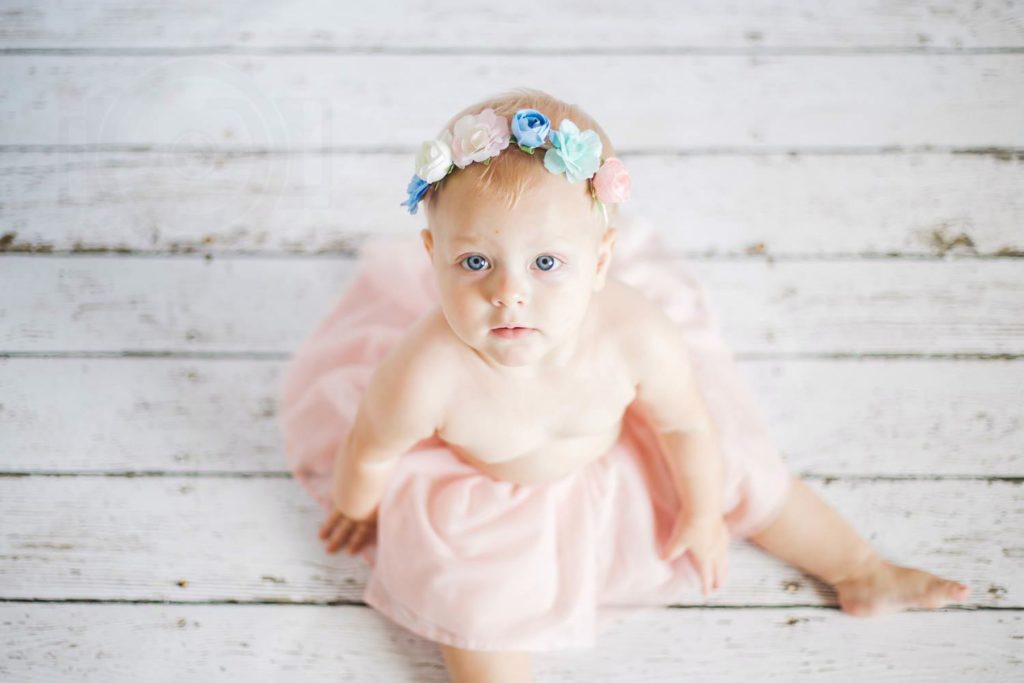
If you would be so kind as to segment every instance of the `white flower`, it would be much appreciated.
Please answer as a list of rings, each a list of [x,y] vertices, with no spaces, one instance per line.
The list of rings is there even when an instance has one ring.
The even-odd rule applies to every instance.
[[[453,163],[452,146],[452,133],[446,129],[439,139],[423,142],[415,160],[415,174],[426,182],[431,183],[438,181],[446,176]]]

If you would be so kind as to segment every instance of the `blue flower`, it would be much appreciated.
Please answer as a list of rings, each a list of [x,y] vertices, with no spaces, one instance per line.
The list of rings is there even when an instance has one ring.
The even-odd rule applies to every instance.
[[[417,205],[430,185],[418,176],[414,174],[407,187],[408,198],[400,205],[407,206],[410,214],[417,214]]]
[[[551,140],[553,147],[545,152],[544,165],[551,172],[557,174],[565,173],[568,180],[573,183],[589,178],[595,174],[599,167],[602,150],[601,140],[594,130],[586,130],[581,133],[576,125],[570,119],[563,119],[559,131],[551,130]]]
[[[511,132],[521,147],[532,148],[538,147],[544,144],[550,129],[549,119],[539,111],[532,109],[521,109],[514,114],[511,125]]]

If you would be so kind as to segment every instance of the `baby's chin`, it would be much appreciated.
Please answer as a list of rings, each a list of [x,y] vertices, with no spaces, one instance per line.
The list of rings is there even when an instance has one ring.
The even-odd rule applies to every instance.
[[[533,330],[528,336],[514,339],[504,338],[488,333],[481,339],[475,339],[472,345],[479,355],[484,357],[494,364],[510,368],[525,368],[531,366],[540,365],[549,351],[549,342],[539,330]]]
[[[510,368],[527,368],[538,364],[539,358],[532,354],[529,357],[522,353],[510,354],[498,354],[488,353],[488,355],[496,364]]]
[[[478,352],[485,355],[495,363],[507,367],[528,367],[539,363],[544,354],[544,349],[539,344],[520,341],[510,342],[506,340],[498,340],[496,343],[492,341],[482,348],[477,348]]]

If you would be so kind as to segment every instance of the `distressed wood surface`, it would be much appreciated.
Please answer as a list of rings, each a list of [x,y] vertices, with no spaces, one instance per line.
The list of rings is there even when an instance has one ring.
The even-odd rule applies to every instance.
[[[17,252],[220,253],[352,253],[367,236],[412,234],[425,225],[422,212],[410,217],[400,205],[412,167],[409,154],[380,153],[240,154],[225,152],[137,153],[52,151],[37,153],[0,152],[0,250]],[[758,254],[816,256],[841,253],[863,255],[1024,255],[1024,154],[996,153],[986,154],[764,154],[622,155],[633,179],[632,211],[649,217],[661,230],[667,247],[677,254],[720,255]]]
[[[360,601],[368,569],[361,558],[324,552],[315,533],[325,514],[297,482],[289,478],[75,477],[0,477],[0,510],[7,522],[0,531],[0,585],[3,598],[203,601]],[[1024,598],[1024,489],[1019,482],[985,481],[845,481],[809,482],[890,560],[929,570],[965,582],[973,589],[967,605],[1021,608]],[[707,605],[835,605],[832,589],[743,541],[732,546],[727,586],[708,597]],[[705,604],[698,590],[680,594],[677,604]]]
[[[758,48],[797,48],[812,49],[1024,47],[1024,11],[1016,1],[984,0],[970,3],[942,0],[924,2],[853,0],[827,3],[749,0],[737,5],[707,0],[640,0],[626,4],[609,0],[559,2],[543,10],[512,5],[480,5],[469,0],[447,1],[441,6],[408,0],[364,5],[317,0],[296,5],[271,2],[230,0],[213,5],[196,0],[157,3],[146,0],[63,1],[58,10],[23,0],[5,2],[0,41],[13,48],[87,48],[296,49],[314,51],[334,49],[395,50],[467,49],[520,51],[582,49],[613,51],[617,49]]]
[[[734,544],[729,584],[705,605],[696,594],[610,629],[593,651],[552,653],[534,658],[539,681],[643,681],[780,679],[787,680],[1017,680],[1021,669],[1024,509],[1022,489],[1024,294],[1024,183],[1024,6],[1019,0],[794,2],[755,0],[737,5],[706,0],[564,3],[545,7],[406,0],[366,6],[332,2],[71,0],[54,7],[13,0],[0,9],[0,474],[0,678],[6,680],[447,681],[436,646],[390,623],[360,602],[368,569],[354,557],[324,554],[314,534],[322,511],[287,473],[276,424],[276,391],[287,356],[332,304],[352,274],[352,256],[366,237],[415,233],[422,223],[399,208],[415,148],[460,107],[503,88],[529,84],[585,106],[614,139],[634,178],[633,207],[660,227],[667,252],[699,274],[788,463],[891,559],[966,581],[973,589],[967,607],[862,620],[838,613],[828,587],[745,543]]]
[[[8,655],[0,664],[0,673],[13,680],[119,683],[146,680],[250,681],[254,683],[307,683],[344,681],[441,683],[448,681],[440,654],[425,641],[390,628],[376,612],[357,606],[311,606],[55,604],[39,605],[0,604],[0,644]],[[1019,670],[1024,621],[1019,613],[999,611],[908,612],[868,622],[834,611],[804,608],[738,609],[694,608],[649,612],[611,624],[599,637],[597,649],[545,653],[534,658],[535,681],[669,682],[682,680],[751,680],[751,670],[757,670],[756,680],[847,682],[853,680],[892,681],[1011,681]]]
[[[287,470],[278,428],[277,396],[284,360],[148,358],[112,357],[108,358],[0,358],[0,425],[4,472],[232,473],[281,472]],[[785,460],[795,472],[820,477],[1018,477],[1024,474],[1024,419],[1020,410],[1021,388],[1024,384],[1024,361],[799,358],[782,360],[738,359],[739,368],[749,382]],[[103,401],[93,400],[102,385]]]
[[[352,274],[355,261],[335,258],[299,259],[79,256],[45,258],[9,255],[3,258],[4,277],[19,286],[0,288],[0,348],[8,352],[175,352],[286,353],[292,351],[337,299]],[[1024,354],[1024,271],[1016,259],[943,261],[861,260],[756,262],[745,258],[739,261],[665,261],[686,267],[708,287],[710,306],[719,318],[724,338],[736,353],[779,354]]]
[[[433,138],[455,110],[492,93],[527,82],[569,101],[584,102],[622,152],[660,152],[683,149],[866,148],[921,146],[949,147],[1024,147],[1024,53],[967,55],[875,55],[853,54],[793,56],[593,55],[560,56],[555,69],[547,55],[417,55],[131,56],[6,55],[0,62],[0,146],[64,145],[203,150],[229,149],[414,150],[423,140]]]

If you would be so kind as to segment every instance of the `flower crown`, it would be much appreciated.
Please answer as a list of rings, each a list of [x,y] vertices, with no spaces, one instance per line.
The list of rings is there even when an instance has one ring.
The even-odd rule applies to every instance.
[[[409,214],[416,214],[418,204],[431,184],[440,182],[457,167],[461,169],[474,162],[482,162],[485,166],[515,139],[517,147],[524,152],[533,155],[537,149],[545,149],[543,165],[551,174],[564,174],[571,184],[585,179],[590,182],[590,193],[596,205],[600,207],[607,223],[606,203],[618,203],[630,199],[630,180],[628,171],[617,157],[602,158],[602,141],[594,130],[581,131],[570,119],[563,119],[559,130],[553,130],[547,117],[535,109],[519,109],[512,118],[511,124],[492,109],[487,107],[478,114],[462,116],[454,125],[454,132],[445,130],[439,138],[423,142],[415,160],[415,172],[407,187],[408,198],[400,205],[408,207]]]

